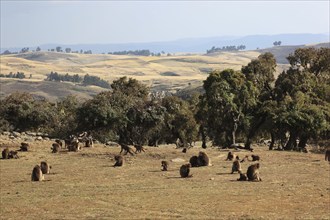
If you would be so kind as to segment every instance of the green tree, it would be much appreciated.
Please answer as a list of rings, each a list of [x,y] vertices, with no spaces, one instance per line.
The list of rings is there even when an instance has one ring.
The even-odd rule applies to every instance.
[[[257,90],[251,81],[246,80],[245,76],[241,72],[228,69],[220,72],[218,71],[211,72],[207,79],[204,82],[205,96],[208,112],[207,118],[208,124],[208,133],[211,138],[217,144],[228,146],[236,143],[236,132],[239,131],[241,132],[245,130],[249,122],[250,116],[248,115],[249,109],[256,105],[256,100]]]

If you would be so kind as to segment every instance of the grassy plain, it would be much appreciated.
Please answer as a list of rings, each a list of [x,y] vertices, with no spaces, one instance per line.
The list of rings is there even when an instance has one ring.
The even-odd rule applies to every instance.
[[[224,161],[229,150],[222,150],[212,147],[205,150],[212,160],[212,166],[190,169],[194,177],[185,179],[179,177],[179,167],[183,164],[188,162],[190,157],[197,154],[202,149],[198,146],[191,148],[185,155],[173,145],[163,145],[158,148],[146,147],[146,152],[137,154],[133,156],[125,156],[126,162],[125,166],[117,168],[112,167],[114,155],[119,153],[120,147],[111,147],[98,144],[93,148],[84,148],[79,152],[68,152],[64,151],[57,154],[52,154],[50,149],[52,141],[35,141],[30,143],[32,151],[26,152],[19,152],[20,159],[0,160],[1,186],[0,196],[1,200],[1,219],[319,219],[330,219],[330,165],[324,159],[323,154],[272,151],[268,151],[266,146],[254,146],[255,150],[254,154],[260,155],[261,173],[262,182],[237,182],[238,174],[230,174],[232,162]],[[42,161],[46,161],[52,165],[51,174],[46,175],[44,182],[30,182],[32,168]],[[18,149],[19,142],[13,142],[2,136],[1,151],[4,146],[9,146],[13,149]],[[169,172],[161,172],[160,160],[170,160]],[[244,172],[252,162],[246,162],[242,164]],[[242,157],[251,152],[238,151],[237,154]],[[185,161],[177,162],[178,158]]]

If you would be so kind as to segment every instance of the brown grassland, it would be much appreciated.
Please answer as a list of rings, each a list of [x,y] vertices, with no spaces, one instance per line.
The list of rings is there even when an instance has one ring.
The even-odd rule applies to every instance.
[[[114,155],[119,154],[120,148],[98,144],[93,148],[84,148],[78,152],[67,152],[63,150],[55,155],[50,152],[52,141],[35,141],[30,143],[32,149],[28,152],[19,152],[20,159],[0,160],[1,184],[1,219],[330,219],[330,164],[324,160],[324,154],[272,151],[268,151],[266,146],[253,146],[255,150],[254,154],[261,155],[260,172],[263,182],[242,182],[236,181],[240,174],[230,174],[232,162],[225,160],[228,150],[220,150],[214,147],[210,147],[205,150],[196,145],[185,154],[173,145],[164,145],[157,148],[151,147],[145,147],[147,152],[124,156],[127,163],[122,167],[111,167],[114,163]],[[211,157],[212,166],[196,168],[191,168],[192,178],[180,178],[179,169],[182,164],[189,162],[190,157],[203,150]],[[45,176],[45,182],[31,182],[31,174],[33,167],[42,161],[47,161],[52,166],[51,173]],[[8,145],[11,149],[18,149],[19,143],[15,143],[1,136],[1,150]],[[161,171],[161,160],[170,160],[169,171],[165,172]],[[235,151],[241,158],[252,153],[243,151]],[[242,164],[244,173],[248,166],[254,162],[245,162]],[[178,158],[185,160],[181,162]]]

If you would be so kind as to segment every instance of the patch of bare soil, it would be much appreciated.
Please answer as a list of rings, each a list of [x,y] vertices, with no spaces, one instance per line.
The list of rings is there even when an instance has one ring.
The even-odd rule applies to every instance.
[[[109,147],[99,144],[92,148],[84,148],[78,152],[68,152],[63,149],[60,153],[52,154],[50,148],[53,141],[32,141],[29,152],[19,152],[20,159],[0,160],[1,188],[0,197],[1,201],[0,213],[1,219],[330,219],[330,164],[324,160],[324,154],[270,151],[263,147],[254,146],[255,153],[261,157],[260,166],[260,174],[263,182],[244,182],[236,181],[240,174],[230,174],[232,162],[225,160],[228,150],[220,150],[216,148],[202,149],[196,146],[183,153],[172,145],[165,145],[157,148],[151,147],[145,147],[147,152],[124,156],[126,164],[122,167],[113,167],[114,156],[120,153],[120,147]],[[179,171],[180,166],[188,162],[190,157],[203,150],[210,156],[213,166],[206,167],[191,168],[192,178],[180,178]],[[31,174],[33,167],[42,161],[46,161],[52,166],[51,173],[45,176],[45,182],[31,182]],[[9,140],[5,140],[1,138],[1,151],[9,142],[11,150],[19,148],[20,143],[14,143]],[[169,160],[169,172],[161,171],[161,160]],[[242,158],[252,153],[245,151],[234,151]],[[250,164],[257,163],[249,161],[242,163],[244,173]]]

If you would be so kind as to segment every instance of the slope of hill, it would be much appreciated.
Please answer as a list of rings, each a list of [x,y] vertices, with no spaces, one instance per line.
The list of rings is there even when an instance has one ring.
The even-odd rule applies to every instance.
[[[305,46],[280,46],[262,50],[229,52],[223,52],[205,55],[199,54],[190,54],[170,56],[139,56],[96,54],[83,54],[47,52],[32,52],[21,54],[1,55],[0,69],[2,74],[24,72],[27,77],[32,76],[31,79],[18,80],[8,79],[1,79],[1,96],[3,96],[17,90],[22,91],[27,91],[37,95],[44,95],[52,100],[69,94],[75,94],[83,98],[89,98],[103,89],[88,88],[66,83],[45,82],[44,80],[51,71],[61,74],[77,74],[82,77],[87,74],[99,77],[110,82],[121,77],[126,76],[134,78],[148,85],[154,90],[166,90],[171,92],[175,92],[188,86],[197,87],[201,86],[210,71],[215,70],[222,70],[228,68],[239,70],[253,59],[257,58],[261,53],[268,52],[273,53],[278,61],[277,73],[281,72],[288,67],[288,65],[285,58],[297,48]],[[324,46],[329,46],[329,42],[321,45]],[[318,44],[313,47],[321,47]]]

